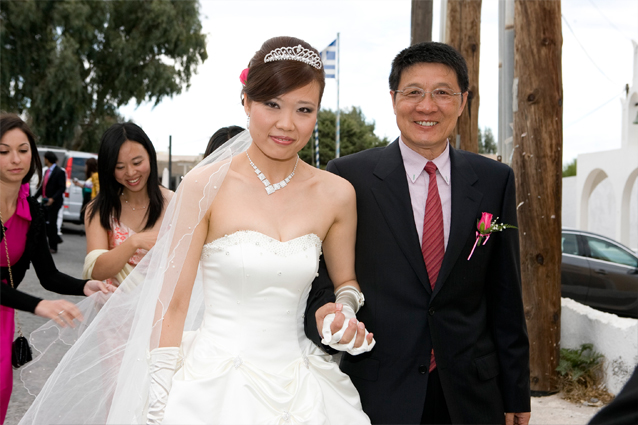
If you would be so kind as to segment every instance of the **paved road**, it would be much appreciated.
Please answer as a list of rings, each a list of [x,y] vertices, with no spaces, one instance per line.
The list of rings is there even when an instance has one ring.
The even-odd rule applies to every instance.
[[[54,260],[58,269],[74,277],[81,277],[84,259],[86,252],[86,242],[83,232],[83,226],[64,223],[63,227],[64,237],[64,243],[58,246],[58,253],[53,255]],[[4,425],[16,425],[35,398],[30,396],[24,388],[20,379],[20,369],[14,371],[14,380],[13,391]],[[20,285],[19,289],[43,299],[58,299],[63,298],[73,302],[78,302],[83,297],[63,296],[46,290],[40,285],[32,266],[27,272],[23,281]],[[24,334],[28,336],[33,331],[46,322],[46,320],[26,312],[18,312],[18,318]]]

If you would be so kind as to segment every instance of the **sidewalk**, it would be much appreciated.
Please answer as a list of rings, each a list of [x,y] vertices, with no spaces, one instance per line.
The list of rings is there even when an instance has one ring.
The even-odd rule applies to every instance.
[[[593,407],[575,404],[562,399],[560,394],[543,397],[532,397],[531,402],[531,407],[532,411],[530,425],[583,425],[588,423],[589,421],[602,407]]]

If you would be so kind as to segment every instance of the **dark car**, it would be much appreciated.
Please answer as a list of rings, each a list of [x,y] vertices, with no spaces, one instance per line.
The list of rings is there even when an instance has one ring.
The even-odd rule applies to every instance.
[[[561,245],[562,251],[561,280],[561,290],[562,296],[603,311],[631,317],[638,317],[638,256],[625,246],[607,237],[590,232],[572,229],[562,229]]]

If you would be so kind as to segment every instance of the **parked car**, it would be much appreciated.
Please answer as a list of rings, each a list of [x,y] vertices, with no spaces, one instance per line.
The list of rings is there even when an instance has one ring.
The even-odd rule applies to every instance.
[[[80,211],[82,206],[83,200],[82,188],[73,184],[73,180],[76,179],[82,182],[86,181],[85,166],[87,158],[97,158],[97,154],[78,151],[67,151],[64,161],[64,166],[67,176],[67,188],[65,194],[63,218],[64,221],[80,224],[82,223]]]
[[[625,316],[638,318],[638,257],[630,249],[608,237],[586,231],[563,228],[561,242],[562,254],[561,277],[561,292],[563,296],[600,310]]]

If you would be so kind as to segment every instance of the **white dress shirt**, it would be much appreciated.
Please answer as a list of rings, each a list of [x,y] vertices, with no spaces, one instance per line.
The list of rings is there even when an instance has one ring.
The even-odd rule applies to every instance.
[[[425,208],[429,183],[429,176],[424,169],[429,160],[410,148],[399,138],[399,145],[407,177],[410,196],[416,229],[419,237],[419,242],[422,243]],[[436,177],[438,189],[442,207],[444,230],[444,246],[447,248],[450,230],[451,216],[451,166],[449,154],[449,143],[447,143],[444,151],[436,158],[432,161],[437,167]]]

